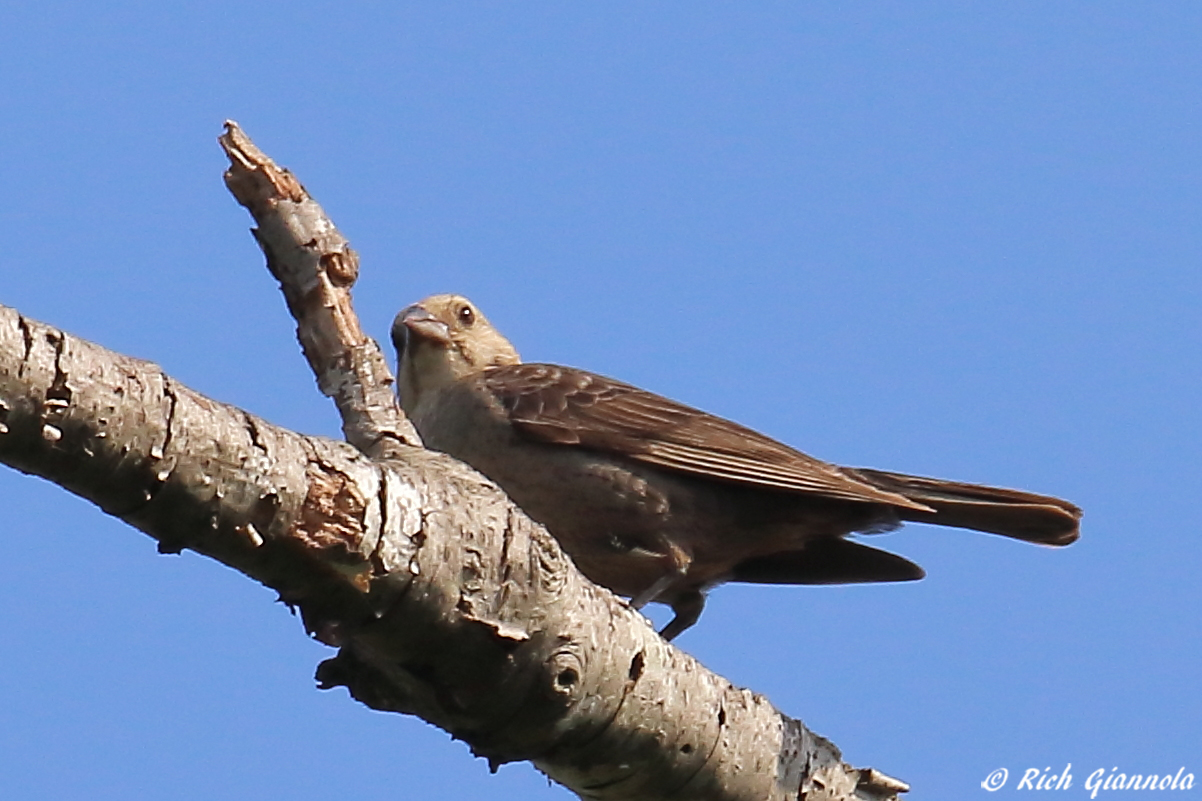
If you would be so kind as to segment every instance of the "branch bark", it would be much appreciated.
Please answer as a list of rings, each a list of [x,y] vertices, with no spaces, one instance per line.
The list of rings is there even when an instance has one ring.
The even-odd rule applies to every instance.
[[[339,651],[317,669],[321,687],[343,686],[371,708],[415,714],[459,737],[492,764],[528,759],[552,778],[589,799],[891,799],[909,788],[875,770],[850,768],[834,745],[777,711],[760,695],[735,687],[659,637],[626,603],[581,576],[551,537],[483,477],[447,456],[424,450],[393,399],[391,376],[377,345],[363,334],[350,302],[358,258],[297,180],[274,164],[229,122],[220,142],[231,159],[226,185],[255,218],[257,239],[298,323],[298,338],[324,392],[335,399],[349,444],[292,433],[180,385],[155,365],[121,356],[0,307],[0,462],[48,478],[157,539],[161,551],[197,550],[279,591],[281,598],[300,609],[307,631]]]

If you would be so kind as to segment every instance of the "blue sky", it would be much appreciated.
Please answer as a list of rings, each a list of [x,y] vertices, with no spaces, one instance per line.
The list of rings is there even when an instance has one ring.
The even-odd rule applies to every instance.
[[[872,541],[924,564],[929,578],[915,585],[829,588],[722,587],[680,646],[840,744],[849,760],[909,780],[923,799],[988,797],[979,784],[996,767],[1010,770],[1009,795],[1024,769],[1071,766],[1078,785],[1096,768],[1142,774],[1202,770],[1199,545],[1202,253],[1202,7],[1192,3],[801,3],[412,4],[47,3],[5,8],[0,33],[1,302],[119,351],[153,360],[195,389],[302,432],[338,436],[338,420],[299,356],[290,319],[247,229],[251,221],[222,187],[221,121],[233,117],[317,196],[363,256],[356,301],[365,325],[382,342],[396,309],[434,292],[459,291],[474,299],[530,360],[563,362],[619,377],[737,420],[830,461],[1032,489],[1069,498],[1086,509],[1081,542],[1061,551],[918,524]],[[198,556],[158,557],[150,540],[45,482],[0,469],[5,528],[0,555],[0,796],[7,798],[398,798],[568,799],[525,764],[492,775],[445,734],[416,719],[375,713],[312,685],[313,666],[328,655],[263,587]]]

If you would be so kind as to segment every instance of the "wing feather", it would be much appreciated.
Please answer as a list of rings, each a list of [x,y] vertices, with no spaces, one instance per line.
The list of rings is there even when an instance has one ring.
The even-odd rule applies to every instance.
[[[897,507],[925,511],[933,510],[900,494],[881,490],[838,469],[745,427],[621,382],[577,369],[544,364],[521,364],[490,368],[476,377],[506,412],[518,433],[533,440],[558,445],[576,445],[625,457],[664,469],[730,482],[842,500],[887,504]]]

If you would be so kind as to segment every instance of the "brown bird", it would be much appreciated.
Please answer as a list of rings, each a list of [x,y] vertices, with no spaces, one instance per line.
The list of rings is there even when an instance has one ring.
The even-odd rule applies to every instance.
[[[790,584],[828,584],[917,580],[925,575],[919,566],[899,556],[846,539],[846,535],[894,530],[904,520],[973,529],[1036,543],[1065,546],[1078,538],[1079,507],[1057,498],[1023,492],[824,463],[747,428],[627,384],[578,369],[547,364],[522,364],[516,350],[465,297],[439,294],[401,311],[391,327],[398,354],[400,403],[428,446],[464,461],[498,484],[524,511],[553,534],[586,576],[641,605],[653,600],[671,605],[676,615],[661,633],[669,640],[691,626],[701,613],[706,589],[726,581]]]

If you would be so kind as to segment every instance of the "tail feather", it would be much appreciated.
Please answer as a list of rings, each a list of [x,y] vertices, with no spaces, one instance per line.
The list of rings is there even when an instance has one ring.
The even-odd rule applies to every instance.
[[[1070,544],[1078,538],[1081,510],[1073,504],[1057,498],[1020,491],[861,468],[843,468],[850,474],[886,491],[897,493],[936,510],[930,513],[906,508],[897,510],[903,520],[970,529],[997,534],[1025,541],[1059,546]]]
[[[810,541],[798,550],[751,558],[736,565],[730,576],[730,581],[767,584],[796,584],[819,585],[911,581],[923,578],[926,574],[920,566],[898,555],[842,538],[825,538]]]

